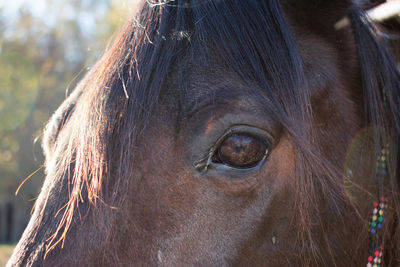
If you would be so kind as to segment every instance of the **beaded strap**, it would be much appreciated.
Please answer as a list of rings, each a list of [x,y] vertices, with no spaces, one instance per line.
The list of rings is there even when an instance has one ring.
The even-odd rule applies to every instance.
[[[383,184],[384,179],[387,174],[387,164],[388,150],[383,146],[380,154],[378,157],[377,161],[376,176],[379,183],[379,201],[375,201],[373,204],[373,210],[370,222],[370,238],[369,255],[367,259],[367,267],[382,267],[381,263],[383,254],[383,225],[385,222],[384,214],[385,216],[385,210],[387,207],[387,199],[384,195]]]
[[[370,240],[370,244],[368,260],[367,267],[381,267],[381,264],[383,252],[382,238],[383,234],[383,223],[385,222],[384,217],[385,210],[386,206],[386,198],[382,196],[379,203],[374,201],[374,207],[370,225],[371,227],[370,234],[371,232]]]

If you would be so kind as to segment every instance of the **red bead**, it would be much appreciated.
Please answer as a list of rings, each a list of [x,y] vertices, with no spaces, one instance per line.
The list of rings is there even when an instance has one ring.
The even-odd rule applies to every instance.
[[[373,203],[374,207],[378,207],[379,203],[378,205],[378,202],[375,202]]]
[[[385,201],[385,197],[383,196],[379,199],[383,202]]]
[[[368,262],[372,262],[373,258],[374,257],[370,256],[368,258]]]
[[[376,250],[374,254],[375,254],[376,257],[380,256],[379,255],[379,250]]]

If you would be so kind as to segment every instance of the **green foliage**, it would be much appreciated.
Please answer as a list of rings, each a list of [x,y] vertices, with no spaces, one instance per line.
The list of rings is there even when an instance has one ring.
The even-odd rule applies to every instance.
[[[15,129],[27,118],[35,103],[38,91],[38,74],[32,62],[23,55],[14,51],[0,54],[0,120],[1,122],[0,127],[1,131],[7,131]]]

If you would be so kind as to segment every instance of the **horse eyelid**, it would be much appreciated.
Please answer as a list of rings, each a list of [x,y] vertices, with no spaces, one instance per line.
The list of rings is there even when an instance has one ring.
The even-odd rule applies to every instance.
[[[242,124],[244,125],[234,125],[218,138],[208,150],[207,154],[199,160],[194,163],[194,168],[198,171],[203,173],[207,172],[210,166],[215,166],[219,165],[224,166],[224,168],[236,170],[249,170],[259,168],[265,161],[269,154],[272,149],[273,139],[272,135],[267,131],[258,127]],[[243,134],[255,137],[265,141],[267,147],[263,157],[256,165],[248,168],[237,168],[225,164],[221,164],[213,162],[212,159],[219,147],[225,139],[234,134]]]

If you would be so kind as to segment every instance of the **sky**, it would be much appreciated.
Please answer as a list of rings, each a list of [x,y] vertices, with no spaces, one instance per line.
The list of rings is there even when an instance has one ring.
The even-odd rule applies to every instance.
[[[39,15],[44,14],[45,10],[46,2],[46,0],[14,0],[10,1],[4,0],[0,2],[0,8],[4,8],[4,10],[8,13],[17,13],[18,9],[22,6],[26,5],[35,15]]]
[[[10,31],[14,30],[12,25],[16,25],[20,17],[20,10],[28,10],[33,17],[47,17],[43,21],[46,27],[51,28],[56,27],[60,18],[65,19],[78,19],[81,30],[87,34],[94,32],[96,24],[96,19],[106,15],[109,5],[112,0],[106,0],[96,1],[96,6],[93,6],[93,8],[85,9],[78,13],[73,8],[73,4],[71,5],[72,1],[60,0],[56,1],[46,0],[0,0],[0,9],[6,25],[6,30]],[[90,1],[81,0],[80,2],[84,4],[90,4]]]
[[[49,22],[54,21],[55,17],[55,13],[51,12],[46,12],[46,6],[48,5],[48,1],[44,0],[2,0],[0,3],[0,8],[3,12],[1,13],[6,17],[9,24],[15,23],[18,18],[19,8],[27,8],[31,12],[33,16],[39,17],[45,15],[49,17]],[[62,1],[58,1],[61,3]]]

